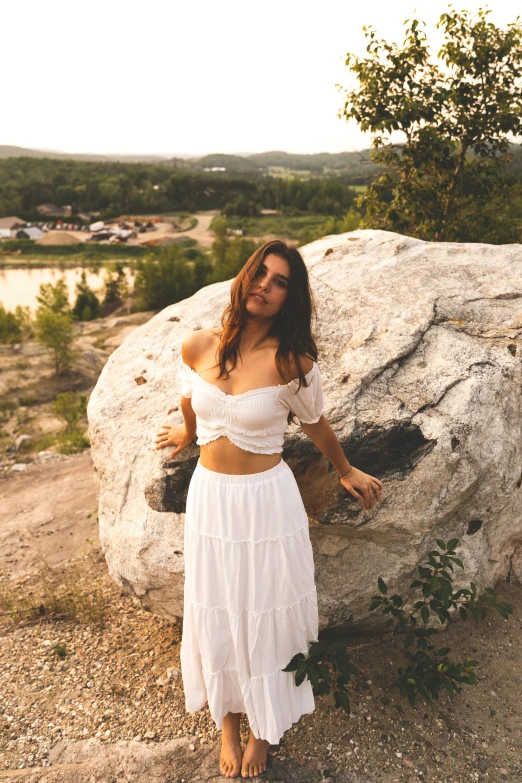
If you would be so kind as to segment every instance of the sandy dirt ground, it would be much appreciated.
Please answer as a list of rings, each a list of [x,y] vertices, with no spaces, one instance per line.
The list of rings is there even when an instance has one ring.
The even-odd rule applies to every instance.
[[[194,239],[205,249],[209,249],[214,241],[215,235],[210,229],[210,224],[217,213],[216,211],[209,213],[198,213],[196,216],[198,220],[197,227],[182,233]]]
[[[219,771],[220,734],[206,706],[195,713],[185,713],[179,658],[181,625],[143,611],[137,599],[122,591],[109,577],[97,534],[96,516],[97,496],[90,455],[88,451],[30,467],[22,475],[10,475],[0,480],[0,568],[18,576],[37,567],[43,555],[65,581],[92,591],[94,583],[101,585],[103,620],[41,618],[37,623],[10,622],[4,613],[0,619],[0,678],[3,694],[0,709],[0,779],[33,783],[121,783],[173,783],[222,780]],[[404,663],[398,639],[353,636],[346,641],[361,672],[350,687],[351,715],[334,708],[325,698],[316,698],[316,710],[300,719],[269,752],[269,766],[262,778],[273,782],[388,783],[427,781],[438,783],[522,781],[522,587],[517,584],[502,583],[497,592],[515,610],[507,622],[495,612],[479,624],[459,621],[442,637],[458,659],[467,654],[478,660],[478,686],[463,686],[463,692],[452,699],[445,691],[434,705],[411,708],[391,686],[397,666]],[[241,727],[243,744],[249,736],[245,715]],[[62,659],[56,655],[56,644],[67,652]]]
[[[26,470],[0,474],[0,780],[34,783],[192,783],[219,780],[220,733],[206,705],[195,713],[186,713],[180,667],[181,624],[144,611],[137,598],[125,592],[110,577],[99,541],[97,521],[98,498],[90,450],[75,454],[45,456],[43,463],[25,453]],[[494,611],[481,623],[457,621],[438,641],[450,647],[455,661],[469,655],[477,661],[477,686],[466,686],[453,699],[445,690],[433,707],[421,702],[413,709],[392,686],[397,667],[406,665],[399,639],[384,635],[364,636],[353,634],[344,638],[359,672],[349,686],[351,714],[334,708],[326,698],[317,698],[314,712],[302,716],[269,751],[268,770],[259,778],[276,783],[454,783],[522,783],[522,585],[501,582],[495,592],[514,609],[507,622]],[[12,412],[12,438],[26,428],[36,434],[59,388],[51,384],[49,358],[26,343],[20,353],[0,352],[0,370],[13,387],[15,371],[27,373],[19,382],[19,393],[39,395],[40,404]],[[73,382],[89,394],[105,361],[124,336],[152,315],[114,316],[84,325],[77,339],[82,352]],[[52,602],[64,590],[74,606],[53,615]],[[43,578],[51,572],[55,593],[42,591]],[[15,424],[21,410],[33,412],[36,418]],[[248,723],[243,715],[240,733],[244,744],[248,738]],[[25,612],[26,599],[39,609],[35,617]],[[22,609],[15,619],[9,610],[9,602]],[[30,363],[23,371],[14,365]]]
[[[11,473],[0,481],[0,571],[9,572],[11,577],[17,577],[41,567],[43,560],[54,566],[86,553],[92,548],[91,542],[99,543],[97,517],[98,499],[94,479],[90,449],[68,457],[57,455],[57,459],[50,462],[32,465],[24,473]]]

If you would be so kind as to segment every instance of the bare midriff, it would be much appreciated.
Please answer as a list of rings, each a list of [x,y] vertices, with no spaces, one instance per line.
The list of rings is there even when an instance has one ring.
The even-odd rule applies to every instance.
[[[237,446],[230,441],[227,436],[222,436],[200,447],[200,462],[202,466],[212,471],[228,474],[238,474],[242,475],[256,473],[268,470],[278,464],[281,460],[281,453],[265,454],[260,454],[247,451]]]

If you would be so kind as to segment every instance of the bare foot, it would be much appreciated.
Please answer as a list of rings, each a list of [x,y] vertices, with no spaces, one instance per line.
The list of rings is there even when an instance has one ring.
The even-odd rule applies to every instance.
[[[241,774],[243,778],[253,777],[257,776],[266,770],[267,766],[267,760],[268,750],[270,743],[266,740],[256,738],[251,729],[249,739],[243,754],[243,759],[241,769]]]
[[[230,712],[223,718],[222,729],[222,743],[220,761],[220,766],[221,774],[226,777],[237,777],[241,768],[242,758],[242,749],[240,741],[240,721],[241,713],[234,713]]]

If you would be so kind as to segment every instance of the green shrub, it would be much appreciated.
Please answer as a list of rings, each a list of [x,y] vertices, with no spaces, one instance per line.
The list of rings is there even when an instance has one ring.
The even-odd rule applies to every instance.
[[[51,351],[56,375],[62,375],[68,372],[77,353],[72,347],[74,339],[74,330],[71,315],[58,313],[48,309],[38,309],[36,320],[36,338]]]
[[[0,343],[9,344],[17,343],[32,335],[32,319],[29,307],[16,306],[15,312],[7,311],[0,302]]]
[[[0,342],[9,344],[20,342],[22,338],[22,330],[18,321],[13,313],[5,310],[5,308],[0,303]]]
[[[209,274],[207,280],[207,284],[231,279],[235,277],[256,249],[258,244],[252,240],[237,236],[230,240],[228,238],[219,248],[219,255],[212,270]]]
[[[67,287],[65,278],[61,277],[55,285],[48,283],[40,285],[40,294],[36,297],[39,304],[36,314],[36,339],[50,349],[53,358],[56,375],[66,374],[69,370],[73,360],[78,353],[72,349],[74,338],[74,330],[72,320],[72,314],[68,298]]]
[[[87,283],[85,270],[83,269],[80,282],[76,284],[76,301],[72,312],[74,319],[82,321],[90,321],[100,316],[100,303],[98,298],[94,292]]]
[[[342,217],[332,216],[322,223],[305,229],[301,232],[300,239],[302,244],[306,244],[326,236],[343,233],[355,230],[360,227],[361,219],[361,214],[351,207],[348,212]]]
[[[116,263],[113,268],[107,268],[105,271],[105,292],[103,304],[107,304],[125,299],[129,294],[127,280],[124,268],[122,263]]]
[[[85,437],[80,427],[80,420],[86,419],[86,414],[87,396],[71,391],[58,394],[56,398],[51,405],[51,409],[55,416],[61,419],[65,424],[65,430],[54,437],[57,447],[57,451],[63,454],[70,454],[75,453],[89,447],[90,443],[87,437]]]
[[[32,395],[28,395],[30,396],[23,396],[19,398],[19,404],[22,406],[33,406],[39,404],[39,400],[36,396]]]
[[[48,433],[29,441],[25,441],[19,449],[24,452],[28,452],[37,453],[41,451],[46,451],[54,445],[56,441],[56,435],[52,433]]]
[[[189,263],[183,249],[177,245],[171,245],[163,248],[158,256],[149,256],[144,260],[138,260],[134,286],[135,299],[134,308],[138,310],[159,310],[192,295],[197,289],[194,266]]]
[[[58,394],[56,398],[51,404],[51,409],[55,416],[65,422],[66,426],[66,433],[74,432],[77,428],[79,418],[86,418],[86,410],[87,400],[86,395],[82,395],[75,392],[68,391]]]
[[[428,553],[428,562],[417,568],[420,577],[409,585],[410,590],[420,590],[423,597],[414,602],[412,610],[405,611],[406,601],[398,594],[387,597],[388,588],[383,579],[378,579],[379,594],[372,597],[369,610],[381,609],[382,613],[394,615],[386,621],[386,626],[393,625],[392,636],[403,635],[404,654],[411,664],[405,669],[398,667],[398,675],[393,684],[413,707],[419,695],[431,706],[443,688],[451,694],[462,692],[461,684],[476,685],[478,681],[473,670],[478,662],[465,656],[462,661],[451,661],[448,656],[451,651],[449,647],[436,648],[429,640],[442,630],[427,623],[438,618],[440,625],[449,624],[472,617],[477,622],[486,617],[490,608],[494,608],[506,621],[513,610],[509,604],[499,600],[490,587],[477,597],[475,584],[471,582],[471,589],[462,588],[453,593],[451,573],[455,564],[463,568],[462,562],[454,553],[459,540],[455,538],[446,543],[438,538],[437,543],[441,551],[433,550]],[[329,644],[318,640],[310,644],[308,658],[301,653],[294,656],[283,671],[296,671],[295,680],[297,686],[308,676],[315,695],[330,694],[333,704],[349,713],[350,707],[346,686],[357,669],[350,660],[346,646],[341,642]],[[413,645],[418,649],[411,652]]]
[[[51,651],[56,654],[56,656],[60,658],[61,659],[65,659],[67,656],[67,649],[65,644],[63,643],[57,643],[51,647]]]
[[[73,431],[69,432],[65,432],[60,434],[57,439],[57,451],[62,454],[71,454],[79,452],[90,446],[90,442],[80,431]]]
[[[68,298],[68,291],[66,282],[63,276],[57,280],[57,284],[48,283],[40,284],[39,293],[36,297],[39,304],[39,310],[48,310],[61,315],[70,314],[70,306]]]
[[[206,284],[218,282],[234,278],[258,246],[255,241],[239,236],[229,237],[228,233],[230,228],[228,221],[225,217],[220,216],[213,219],[211,227],[215,234],[215,239],[212,246],[213,267],[207,276]]]

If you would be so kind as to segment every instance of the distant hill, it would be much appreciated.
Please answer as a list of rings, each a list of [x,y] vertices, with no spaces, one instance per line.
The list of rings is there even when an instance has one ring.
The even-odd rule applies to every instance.
[[[256,173],[267,168],[266,167],[252,161],[252,156],[241,156],[229,154],[215,153],[196,158],[190,158],[188,162],[198,169],[218,167],[225,167],[228,173],[236,173],[241,174]]]
[[[311,176],[319,176],[341,174],[353,176],[354,181],[369,181],[378,168],[369,161],[369,149],[358,152],[297,154],[280,151],[271,151],[260,153],[238,155],[222,153],[214,153],[201,156],[180,155],[176,156],[132,155],[107,155],[83,153],[71,153],[27,148],[15,146],[0,145],[0,158],[26,157],[101,162],[150,163],[182,169],[186,171],[201,171],[214,168],[225,168],[227,173],[242,175],[270,173],[270,169],[283,169],[291,171],[307,173]],[[362,159],[369,162],[361,164]]]
[[[25,157],[98,162],[148,163],[189,172],[201,172],[207,170],[224,168],[228,176],[233,175],[246,176],[284,173],[309,178],[342,175],[345,182],[353,184],[368,184],[382,168],[370,161],[370,149],[349,152],[300,154],[276,150],[261,153],[241,154],[214,153],[201,156],[178,155],[173,157],[157,155],[106,155],[82,153],[73,153],[25,148],[16,146],[0,145],[0,158]],[[518,176],[522,175],[522,144],[512,143],[509,150],[513,157],[509,173]]]
[[[271,151],[241,156],[225,154],[211,154],[198,158],[192,158],[188,161],[197,168],[214,167],[225,167],[228,173],[246,174],[263,172],[269,174],[271,169],[281,169],[298,172],[312,176],[320,176],[342,174],[358,179],[371,179],[371,175],[375,174],[377,167],[369,161],[369,149],[357,152],[298,154],[281,151]]]
[[[131,163],[142,162],[160,163],[170,160],[169,156],[149,155],[131,155],[121,154],[109,155],[82,153],[70,153],[57,151],[33,149],[15,146],[4,145],[0,145],[0,158],[15,157],[28,157],[78,160],[102,162],[105,161],[115,161]]]

